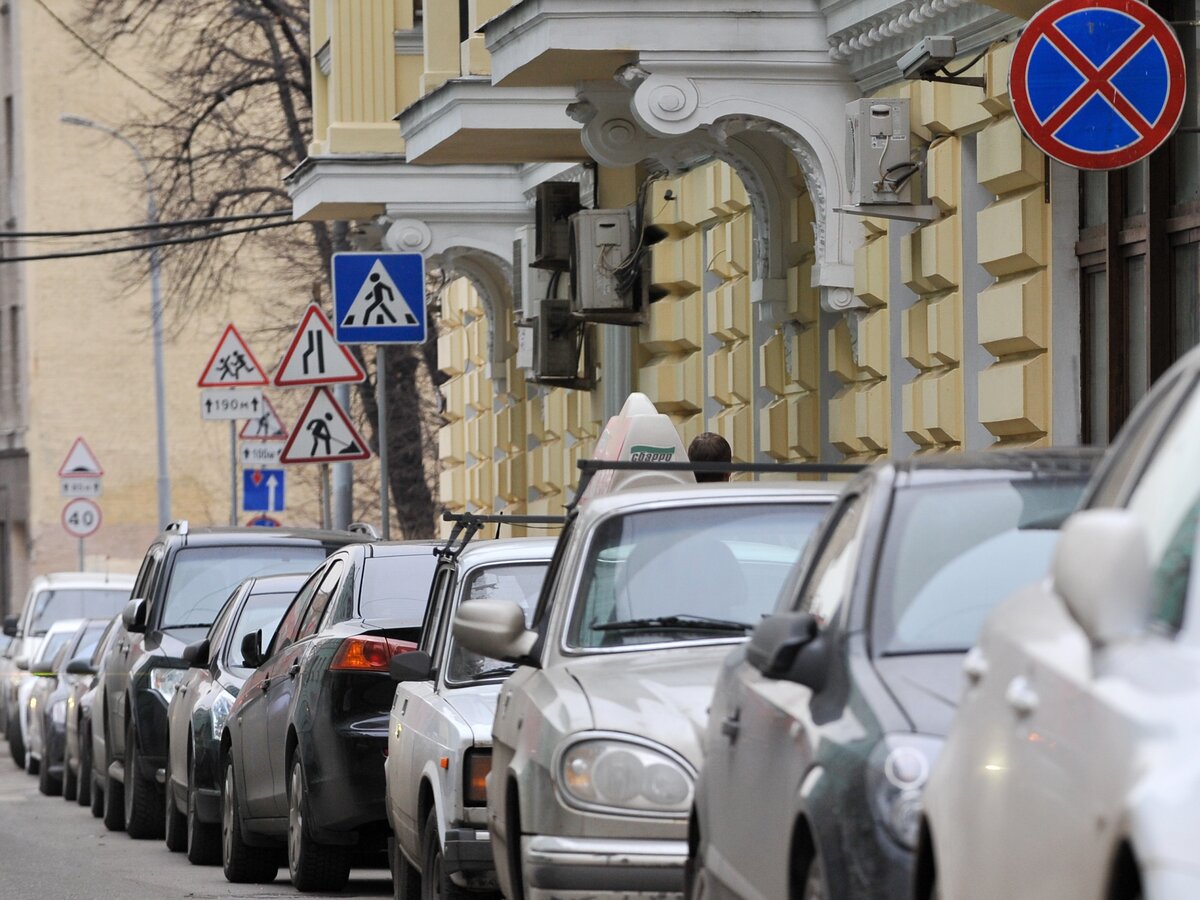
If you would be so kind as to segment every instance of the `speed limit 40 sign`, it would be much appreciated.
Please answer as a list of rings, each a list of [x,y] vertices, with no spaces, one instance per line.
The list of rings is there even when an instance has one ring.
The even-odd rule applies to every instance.
[[[100,507],[92,500],[85,498],[76,498],[67,503],[63,509],[62,516],[62,524],[67,533],[78,538],[85,538],[93,534],[99,529],[102,517]]]

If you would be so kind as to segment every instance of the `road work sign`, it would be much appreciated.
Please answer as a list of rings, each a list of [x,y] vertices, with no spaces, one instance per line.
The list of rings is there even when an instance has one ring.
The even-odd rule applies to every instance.
[[[352,425],[348,416],[327,388],[322,387],[315,390],[295,426],[283,452],[282,459],[283,464],[348,462],[369,459],[371,454],[365,442]]]

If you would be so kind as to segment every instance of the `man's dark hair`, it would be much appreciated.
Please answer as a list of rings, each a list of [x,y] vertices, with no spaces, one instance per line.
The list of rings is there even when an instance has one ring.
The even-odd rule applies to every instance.
[[[700,434],[692,440],[687,450],[690,461],[695,462],[719,462],[728,463],[732,462],[732,455],[731,446],[725,438],[718,434],[711,432],[705,432]],[[711,482],[729,481],[730,473],[704,472],[695,472],[695,480],[700,483]]]

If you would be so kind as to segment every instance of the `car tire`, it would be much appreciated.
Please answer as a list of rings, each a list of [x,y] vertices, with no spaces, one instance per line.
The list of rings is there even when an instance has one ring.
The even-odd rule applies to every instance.
[[[244,842],[241,825],[232,761],[226,761],[222,792],[221,856],[225,878],[232,883],[245,883],[266,884],[274,881],[279,870],[274,853],[251,847]]]
[[[703,863],[702,858],[703,848],[699,848],[686,859],[684,872],[685,888],[684,895],[687,900],[711,900],[716,894],[712,882],[712,877]]]
[[[308,812],[303,768],[298,754],[293,761],[289,783],[288,852],[288,866],[293,886],[301,892],[340,891],[347,883],[350,871],[350,854],[347,847],[317,843],[308,832]]]
[[[822,863],[818,854],[814,854],[808,865],[802,887],[801,900],[829,900],[830,895],[826,883]]]
[[[5,733],[11,755],[14,762],[18,767],[24,769],[26,764],[26,751],[19,724],[19,716],[10,714],[6,726]]]
[[[46,760],[44,765],[39,765],[39,782],[38,786],[39,792],[46,796],[59,796],[62,792],[63,786],[61,778],[54,777],[50,772],[49,760]]]
[[[425,823],[422,840],[422,872],[420,892],[421,900],[470,900],[472,894],[454,884],[450,879],[444,865],[441,840],[439,835],[436,811],[431,809]]]
[[[33,754],[27,750],[25,756],[25,767],[26,773],[32,776],[39,775],[41,767],[39,759],[33,756]]]
[[[154,781],[142,778],[138,773],[138,759],[139,755],[135,730],[131,718],[126,732],[123,800],[126,832],[133,839],[155,839],[163,837],[162,805],[157,795],[157,786]]]
[[[103,823],[109,831],[124,831],[125,825],[124,787],[111,773],[111,734],[106,741],[106,757],[108,764],[102,774],[103,788]]]
[[[187,824],[186,817],[176,809],[171,781],[171,771],[169,759],[166,769],[166,777],[163,791],[164,801],[164,839],[169,852],[180,852],[187,849]]]
[[[85,735],[82,728],[79,734],[80,745],[76,779],[78,784],[78,792],[75,799],[78,804],[85,807],[91,806],[93,795],[93,778],[91,770],[91,748],[90,736]]]
[[[70,802],[77,801],[79,784],[77,772],[72,769],[64,751],[62,778],[62,795],[65,801]]]
[[[189,762],[187,789],[186,838],[188,861],[196,865],[219,865],[222,859],[220,826],[214,824],[201,822],[198,816],[198,807],[194,757]]]
[[[388,847],[389,859],[393,882],[393,900],[419,900],[421,893],[421,875],[407,859],[399,848],[395,838],[388,838]]]

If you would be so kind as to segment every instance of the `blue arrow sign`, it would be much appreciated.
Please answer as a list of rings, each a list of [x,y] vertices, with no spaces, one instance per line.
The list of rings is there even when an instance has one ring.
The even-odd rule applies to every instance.
[[[344,344],[419,344],[426,340],[424,257],[416,253],[340,253],[333,256],[334,329],[337,342]]]
[[[246,512],[282,512],[285,508],[285,473],[283,469],[243,469],[243,498],[242,509]]]

